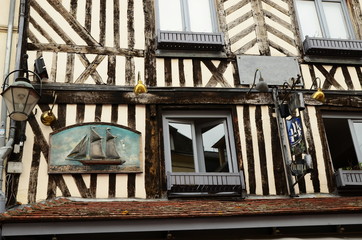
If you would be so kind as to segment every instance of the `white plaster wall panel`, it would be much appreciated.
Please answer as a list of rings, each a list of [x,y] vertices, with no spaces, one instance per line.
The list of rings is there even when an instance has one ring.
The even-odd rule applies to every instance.
[[[38,173],[34,173],[37,174],[38,174],[37,183],[37,188],[36,201],[46,200],[47,198],[47,193],[49,176],[47,172],[48,172],[48,164],[45,159],[43,154],[41,154],[40,162],[39,167]]]
[[[127,198],[128,196],[127,185],[128,175],[126,174],[117,174],[116,177],[116,186],[115,197],[118,198]]]
[[[180,87],[179,70],[178,63],[179,65],[179,59],[171,59],[172,78],[172,86],[175,87]]]
[[[84,118],[84,122],[94,122],[95,120],[95,113],[96,105],[86,105],[85,108]]]
[[[165,85],[165,74],[164,63],[164,59],[162,58],[156,58],[156,70],[157,86],[160,87],[164,87]]]
[[[56,74],[56,79],[51,79],[51,81],[56,82],[65,82],[66,67],[67,61],[67,53],[65,53],[59,52],[58,54],[57,52],[57,57]],[[48,67],[49,66],[45,66],[47,67],[48,74],[50,74]],[[47,64],[46,61],[45,64]]]
[[[193,67],[192,60],[190,59],[185,59],[184,62],[184,66],[185,82],[185,87],[194,87],[193,76]]]
[[[111,122],[111,121],[112,105],[106,104],[108,105],[102,105],[102,110],[101,121],[104,122]]]
[[[21,175],[20,173],[18,188],[17,197],[17,201],[24,203],[24,204],[28,202],[28,190],[29,185],[30,173],[32,158],[32,150],[34,143],[34,139],[32,130],[28,122],[26,125],[26,130],[25,135],[27,136],[27,140],[24,144],[23,153],[23,157],[22,161],[23,165],[23,171]]]
[[[105,42],[105,46],[114,47],[114,21],[116,21],[114,17],[114,6],[113,1],[108,1],[110,0],[106,1],[106,16],[105,25],[106,23],[105,32],[106,30],[105,36],[106,34]]]
[[[86,14],[91,14],[91,34],[96,41],[99,42],[100,40],[100,1],[92,1],[92,7],[89,11],[89,9],[86,9]]]
[[[275,43],[279,46],[281,46],[294,56],[298,56],[298,52],[297,48],[291,45],[285,41],[281,40],[280,38],[269,32],[268,33],[268,38],[270,41]],[[286,56],[286,54],[277,50],[270,46],[271,54],[271,56]]]
[[[244,47],[247,44],[252,41],[256,38],[255,31],[253,31],[247,35],[233,44],[231,46],[231,51],[239,54],[246,53],[250,54],[260,55],[259,50],[255,51],[253,49],[251,54],[250,51],[250,49],[246,49],[246,52],[241,51],[240,49]],[[256,42],[254,46],[257,47],[257,43]]]
[[[143,1],[134,1],[134,16],[135,16],[134,20],[135,40],[135,49],[144,49],[145,45],[145,38],[144,34],[145,30],[144,21],[145,23],[144,16],[143,5]]]
[[[272,13],[285,21],[289,23],[291,23],[291,17],[283,13],[274,7],[273,7],[266,3],[262,1],[262,8]],[[289,12],[289,8],[288,3],[278,0],[273,0],[272,3],[274,3],[278,5],[278,7],[280,7],[286,11]]]
[[[66,126],[72,125],[77,123],[76,118],[76,111],[77,105],[75,104],[67,104],[66,107],[66,115],[67,113],[66,122]]]
[[[116,62],[115,79],[115,85],[119,85],[124,86],[125,84],[125,70],[126,58],[123,56],[116,56]]]
[[[302,78],[303,78],[304,86],[306,89],[310,89],[313,84],[313,81],[310,74],[309,70],[309,66],[306,64],[302,64],[300,65]]]
[[[117,123],[121,125],[127,126],[128,124],[128,106],[125,104],[123,104],[118,106],[118,119]]]
[[[255,119],[255,114],[256,108],[255,106],[251,106],[249,107],[250,113],[250,125],[252,136],[253,151],[254,157],[255,182],[256,188],[255,192],[256,194],[257,195],[261,195],[263,194],[262,189],[261,167],[266,167],[264,166],[260,166],[259,150],[258,141],[257,135],[255,134],[257,131]]]
[[[143,105],[137,105],[136,108],[136,130],[140,132],[141,132],[141,142],[140,146],[141,150],[140,154],[141,162],[141,169],[143,169],[143,173],[136,174],[136,178],[135,195],[136,198],[146,198],[145,183],[145,158],[144,154],[145,154],[144,150],[145,146],[145,133],[146,125],[145,127],[146,120],[145,122],[146,114],[146,107]]]
[[[264,143],[265,148],[266,160],[266,166],[268,177],[269,196],[270,195],[276,195],[276,191],[275,182],[273,158],[272,149],[272,143],[271,134],[272,136],[269,114],[269,107],[267,106],[263,106],[261,107],[262,115],[262,120],[264,137],[265,145]]]
[[[119,27],[120,29],[120,47],[123,48],[128,48],[128,34],[125,33],[128,33],[127,22],[128,22],[127,15],[127,9],[128,1],[120,0],[119,3],[120,13],[119,11],[120,17]]]
[[[108,195],[109,187],[109,174],[97,174],[97,179],[96,194],[96,198],[108,198],[109,194]]]
[[[320,192],[323,193],[328,193],[327,177],[326,172],[327,170],[325,166],[323,154],[323,151],[321,151],[322,147],[321,137],[319,133],[319,131],[317,119],[317,114],[314,107],[307,107],[308,109],[310,120],[311,130],[313,134],[314,143],[316,151],[316,157],[318,172],[319,175],[318,178],[320,182]]]
[[[342,69],[341,67],[338,67],[336,73],[335,71],[334,77],[338,83],[342,86],[344,90],[350,90],[352,89],[348,89],[348,87],[345,81],[345,78],[343,74]],[[332,67],[333,66],[324,66],[324,68],[326,68],[328,72],[329,72]],[[337,89],[333,87],[332,87],[332,89]]]
[[[238,18],[248,12],[252,10],[251,8],[251,4],[249,3],[247,4],[241,8],[240,8],[233,12],[227,15],[226,16],[226,20],[228,24],[234,20]],[[228,5],[229,1],[226,1],[224,5],[224,9],[227,11],[229,8],[230,7],[234,6],[236,4],[230,5]]]
[[[230,84],[230,86],[234,87],[234,78],[233,74],[235,70],[234,69],[233,64],[230,62],[227,67],[223,75],[225,80]]]

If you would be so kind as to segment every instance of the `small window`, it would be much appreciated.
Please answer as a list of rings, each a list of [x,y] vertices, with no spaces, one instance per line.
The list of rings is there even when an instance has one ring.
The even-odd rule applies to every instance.
[[[353,39],[354,35],[352,29],[349,18],[346,4],[344,0],[297,0],[296,3],[297,13],[299,17],[299,23],[301,27],[301,32],[304,39],[305,36],[322,38],[345,39]]]
[[[158,48],[162,49],[183,50],[221,50],[223,45],[223,35],[218,31],[218,27],[214,0],[157,0],[158,30],[157,36],[158,42]]]
[[[329,149],[331,156],[333,164],[334,169],[336,170],[340,168],[345,169],[360,169],[362,165],[362,115],[357,116],[352,114],[349,115],[345,114],[332,114],[328,113],[323,115],[323,119],[328,142]]]
[[[236,155],[232,132],[231,118],[229,114],[219,112],[215,113],[183,112],[170,112],[163,115],[166,171],[173,172],[237,172]]]

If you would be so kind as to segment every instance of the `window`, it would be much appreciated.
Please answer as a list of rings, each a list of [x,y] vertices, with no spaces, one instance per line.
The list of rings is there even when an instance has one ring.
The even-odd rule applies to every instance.
[[[202,50],[206,51],[211,50],[221,50],[224,43],[222,34],[218,31],[218,27],[214,0],[157,0],[157,12],[158,30],[157,37],[159,49],[186,50]]]
[[[354,37],[353,31],[350,22],[347,8],[346,4],[344,0],[296,0],[296,6],[299,18],[299,22],[303,38],[306,36],[313,37],[323,38],[344,39],[353,39]]]
[[[216,18],[214,4],[213,0],[158,0],[159,18],[159,26],[160,30],[169,31],[205,32],[209,33],[218,31],[217,30]]]
[[[340,168],[347,169],[360,169],[362,162],[362,115],[348,114],[327,113],[323,115],[323,119],[328,142],[330,154],[331,154],[334,169],[336,170]]]
[[[197,173],[238,172],[237,168],[236,157],[231,118],[230,114],[226,112],[190,112],[168,112],[163,115],[164,145],[166,164],[166,172],[192,172]]]

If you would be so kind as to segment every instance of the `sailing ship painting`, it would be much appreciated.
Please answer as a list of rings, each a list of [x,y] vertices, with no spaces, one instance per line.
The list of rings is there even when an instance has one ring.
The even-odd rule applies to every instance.
[[[84,165],[91,165],[95,164],[106,165],[116,165],[123,164],[126,160],[122,160],[116,148],[116,143],[115,141],[116,137],[112,135],[109,128],[106,129],[105,150],[104,152],[103,147],[103,138],[96,132],[95,127],[90,127],[89,135],[84,136],[82,139],[69,154],[66,159],[68,160],[81,162]]]
[[[50,134],[50,146],[48,172],[57,174],[62,173],[118,173],[141,172],[141,134],[137,131],[117,124],[101,123],[89,123],[77,124],[66,127]]]

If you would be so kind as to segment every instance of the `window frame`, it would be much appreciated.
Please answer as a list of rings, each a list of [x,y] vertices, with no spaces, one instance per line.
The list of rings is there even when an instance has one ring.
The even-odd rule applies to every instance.
[[[179,0],[180,2],[181,13],[182,21],[182,31],[179,32],[194,32],[191,29],[190,16],[188,6],[188,1],[191,1],[189,0]],[[213,0],[207,0],[209,1],[211,22],[212,28],[212,32],[210,33],[215,33],[219,32],[219,25],[216,10],[215,1]],[[162,30],[160,27],[161,23],[160,10],[159,10],[160,5],[159,0],[156,0],[156,19],[157,29],[161,31],[169,31],[173,32],[175,30]]]
[[[225,132],[226,148],[227,152],[228,160],[229,173],[238,173],[239,171],[237,161],[236,146],[231,115],[231,113],[227,111],[199,111],[191,110],[189,111],[170,111],[164,112],[162,116],[163,136],[163,141],[165,164],[165,172],[173,172],[172,170],[171,147],[170,142],[171,144],[169,129],[169,124],[172,120],[174,123],[176,118],[180,119],[181,117],[186,122],[190,119],[191,123],[193,119],[208,118],[220,118],[220,122],[223,118],[224,123],[223,124]],[[200,167],[200,161],[203,161],[199,157],[201,156],[200,151],[202,151],[202,147],[199,146],[201,140],[196,138],[201,137],[194,131],[201,128],[201,124],[197,127],[193,127],[192,131],[194,135],[193,138],[193,152],[195,155],[194,163],[195,165],[195,173],[206,173],[206,167]],[[211,174],[218,172],[207,172]]]
[[[347,32],[349,36],[349,38],[342,40],[352,40],[357,39],[355,35],[354,30],[348,9],[345,0],[298,0],[301,1],[313,1],[314,3],[321,30],[323,36],[319,38],[326,39],[331,39],[326,18],[325,13],[323,9],[323,2],[329,2],[340,3],[345,21],[346,23]],[[301,26],[302,19],[300,19],[297,6],[297,0],[295,3],[295,7],[297,15],[298,21],[298,23],[300,30],[301,39],[304,41],[306,37],[303,33],[302,24]],[[308,36],[313,38],[315,37],[313,36]]]
[[[362,163],[362,151],[358,146],[358,141],[355,128],[354,129],[353,123],[356,122],[361,122],[362,124],[362,114],[358,113],[354,113],[336,112],[324,112],[326,113],[322,113],[322,119],[328,118],[331,119],[342,119],[346,120],[348,125],[352,140],[354,149],[356,154],[357,161],[358,163]],[[331,160],[333,161],[332,157],[331,155]],[[329,148],[329,144],[328,143],[328,148]],[[328,138],[327,141],[328,142]]]

